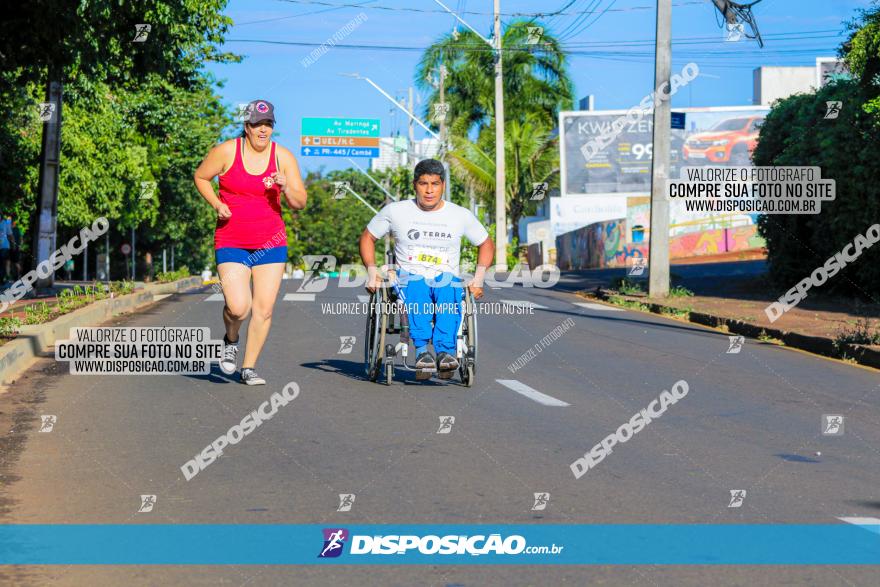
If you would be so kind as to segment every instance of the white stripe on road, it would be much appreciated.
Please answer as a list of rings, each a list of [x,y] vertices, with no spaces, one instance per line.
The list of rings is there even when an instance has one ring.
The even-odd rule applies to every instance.
[[[370,296],[366,295],[358,295],[357,297],[359,302],[362,303],[368,303],[370,299]]]
[[[283,300],[286,301],[315,301],[315,293],[289,293],[285,294]]]
[[[538,391],[517,380],[508,380],[496,379],[496,382],[536,402],[546,406],[565,407],[570,405],[570,404]]]
[[[547,309],[547,307],[542,305],[538,304],[525,300],[498,300],[503,304],[505,304],[517,307],[523,307],[537,309]]]
[[[860,526],[867,531],[880,534],[880,519],[871,517],[839,517],[839,519],[845,522]]]
[[[202,301],[209,302],[214,302],[218,301],[222,302],[225,301],[225,296],[221,293],[215,293],[206,298]]]
[[[588,309],[604,311],[621,312],[625,310],[602,304],[594,303],[589,303],[585,302],[579,303],[575,302],[574,305],[582,307]]]

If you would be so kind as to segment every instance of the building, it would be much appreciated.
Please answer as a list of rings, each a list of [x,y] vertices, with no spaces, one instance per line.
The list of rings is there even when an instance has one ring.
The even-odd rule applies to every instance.
[[[797,93],[806,93],[822,87],[831,81],[842,78],[847,78],[850,74],[842,61],[835,57],[818,57],[815,66],[789,67],[764,66],[755,69],[753,73],[753,105],[769,106],[775,101]]]
[[[400,136],[396,137],[383,137],[379,139],[379,157],[371,160],[370,169],[374,171],[381,171],[403,167],[409,168],[415,165],[412,161],[418,161],[422,159],[435,157],[439,154],[440,142],[434,138],[425,138],[412,143],[412,150],[408,153],[408,141],[405,137]]]

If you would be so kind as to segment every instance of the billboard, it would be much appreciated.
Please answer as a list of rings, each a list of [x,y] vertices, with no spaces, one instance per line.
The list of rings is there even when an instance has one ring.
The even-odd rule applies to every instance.
[[[573,198],[557,197],[550,197],[550,210],[549,227],[552,238],[593,223],[627,217],[627,198],[623,196],[611,195]]]
[[[628,122],[616,133],[611,124],[628,113],[624,110],[612,111],[560,112],[560,144],[562,197],[607,194],[645,195],[650,193],[653,131],[653,112]],[[758,106],[737,107],[685,108],[674,110],[685,115],[685,129],[671,129],[670,177],[677,177],[682,166],[716,165],[749,166],[751,154],[757,142],[759,127],[770,108]],[[586,151],[584,145],[605,136],[602,148],[593,153]]]

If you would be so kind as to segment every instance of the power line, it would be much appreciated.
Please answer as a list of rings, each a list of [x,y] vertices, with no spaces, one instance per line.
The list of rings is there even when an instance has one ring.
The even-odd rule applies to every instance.
[[[374,6],[365,6],[348,3],[333,3],[322,0],[280,0],[291,3],[329,6],[338,8],[349,7],[365,8],[395,12],[434,13],[447,13],[438,9],[427,9],[408,7]],[[587,11],[561,12],[521,12],[499,13],[503,16],[541,18],[539,17],[570,15],[574,16],[601,12],[597,10],[589,10]],[[611,12],[625,12],[641,10],[652,10],[654,6],[647,5],[641,6],[625,7],[607,10]],[[672,6],[690,6],[703,5],[705,1],[691,0],[674,4]],[[483,15],[493,15],[493,12],[477,11],[463,11],[458,14]]]
[[[581,54],[583,50],[608,48],[636,48],[653,44],[653,39],[634,39],[630,40],[604,41],[584,41],[561,44],[562,50],[567,53]],[[841,37],[845,33],[838,31],[834,34],[820,34],[835,31],[833,29],[801,31],[767,34],[766,38],[782,43],[787,42]],[[255,43],[311,47],[316,47],[326,44],[320,42],[271,40],[265,39],[233,39],[226,39],[227,42]],[[346,44],[335,44],[334,47],[342,48],[405,51],[425,51],[423,46],[362,45]],[[695,36],[693,37],[681,37],[672,41],[674,45],[719,45],[727,42],[712,36]],[[479,45],[463,44],[454,44],[451,46],[464,51],[479,51],[492,52],[491,48]],[[503,51],[534,51],[534,45],[525,44],[521,46],[505,46]],[[751,49],[741,49],[735,52],[725,48],[723,52],[732,56]],[[798,47],[790,47],[789,50],[794,50]],[[783,47],[777,50],[787,50]]]
[[[613,7],[617,0],[611,0],[610,4],[606,7],[604,11],[598,15],[590,22],[586,24],[582,27],[571,33],[567,38],[573,38],[588,29],[592,26]],[[565,39],[561,39],[562,41],[567,40]]]
[[[243,26],[268,22],[276,22],[284,20],[328,12],[337,10],[344,7],[333,7],[320,10],[292,15],[242,22],[234,22],[234,26]],[[367,0],[361,4],[353,5],[357,7],[364,7],[365,5],[377,1],[375,0]]]

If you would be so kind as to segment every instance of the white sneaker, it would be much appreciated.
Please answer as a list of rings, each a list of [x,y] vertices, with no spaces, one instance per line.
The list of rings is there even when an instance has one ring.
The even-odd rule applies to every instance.
[[[241,370],[241,375],[240,382],[247,385],[265,385],[266,381],[256,373],[254,369],[246,368]]]
[[[236,370],[236,360],[239,346],[238,342],[234,343],[229,342],[224,334],[224,345],[219,365],[222,372],[228,375],[233,374]]]

